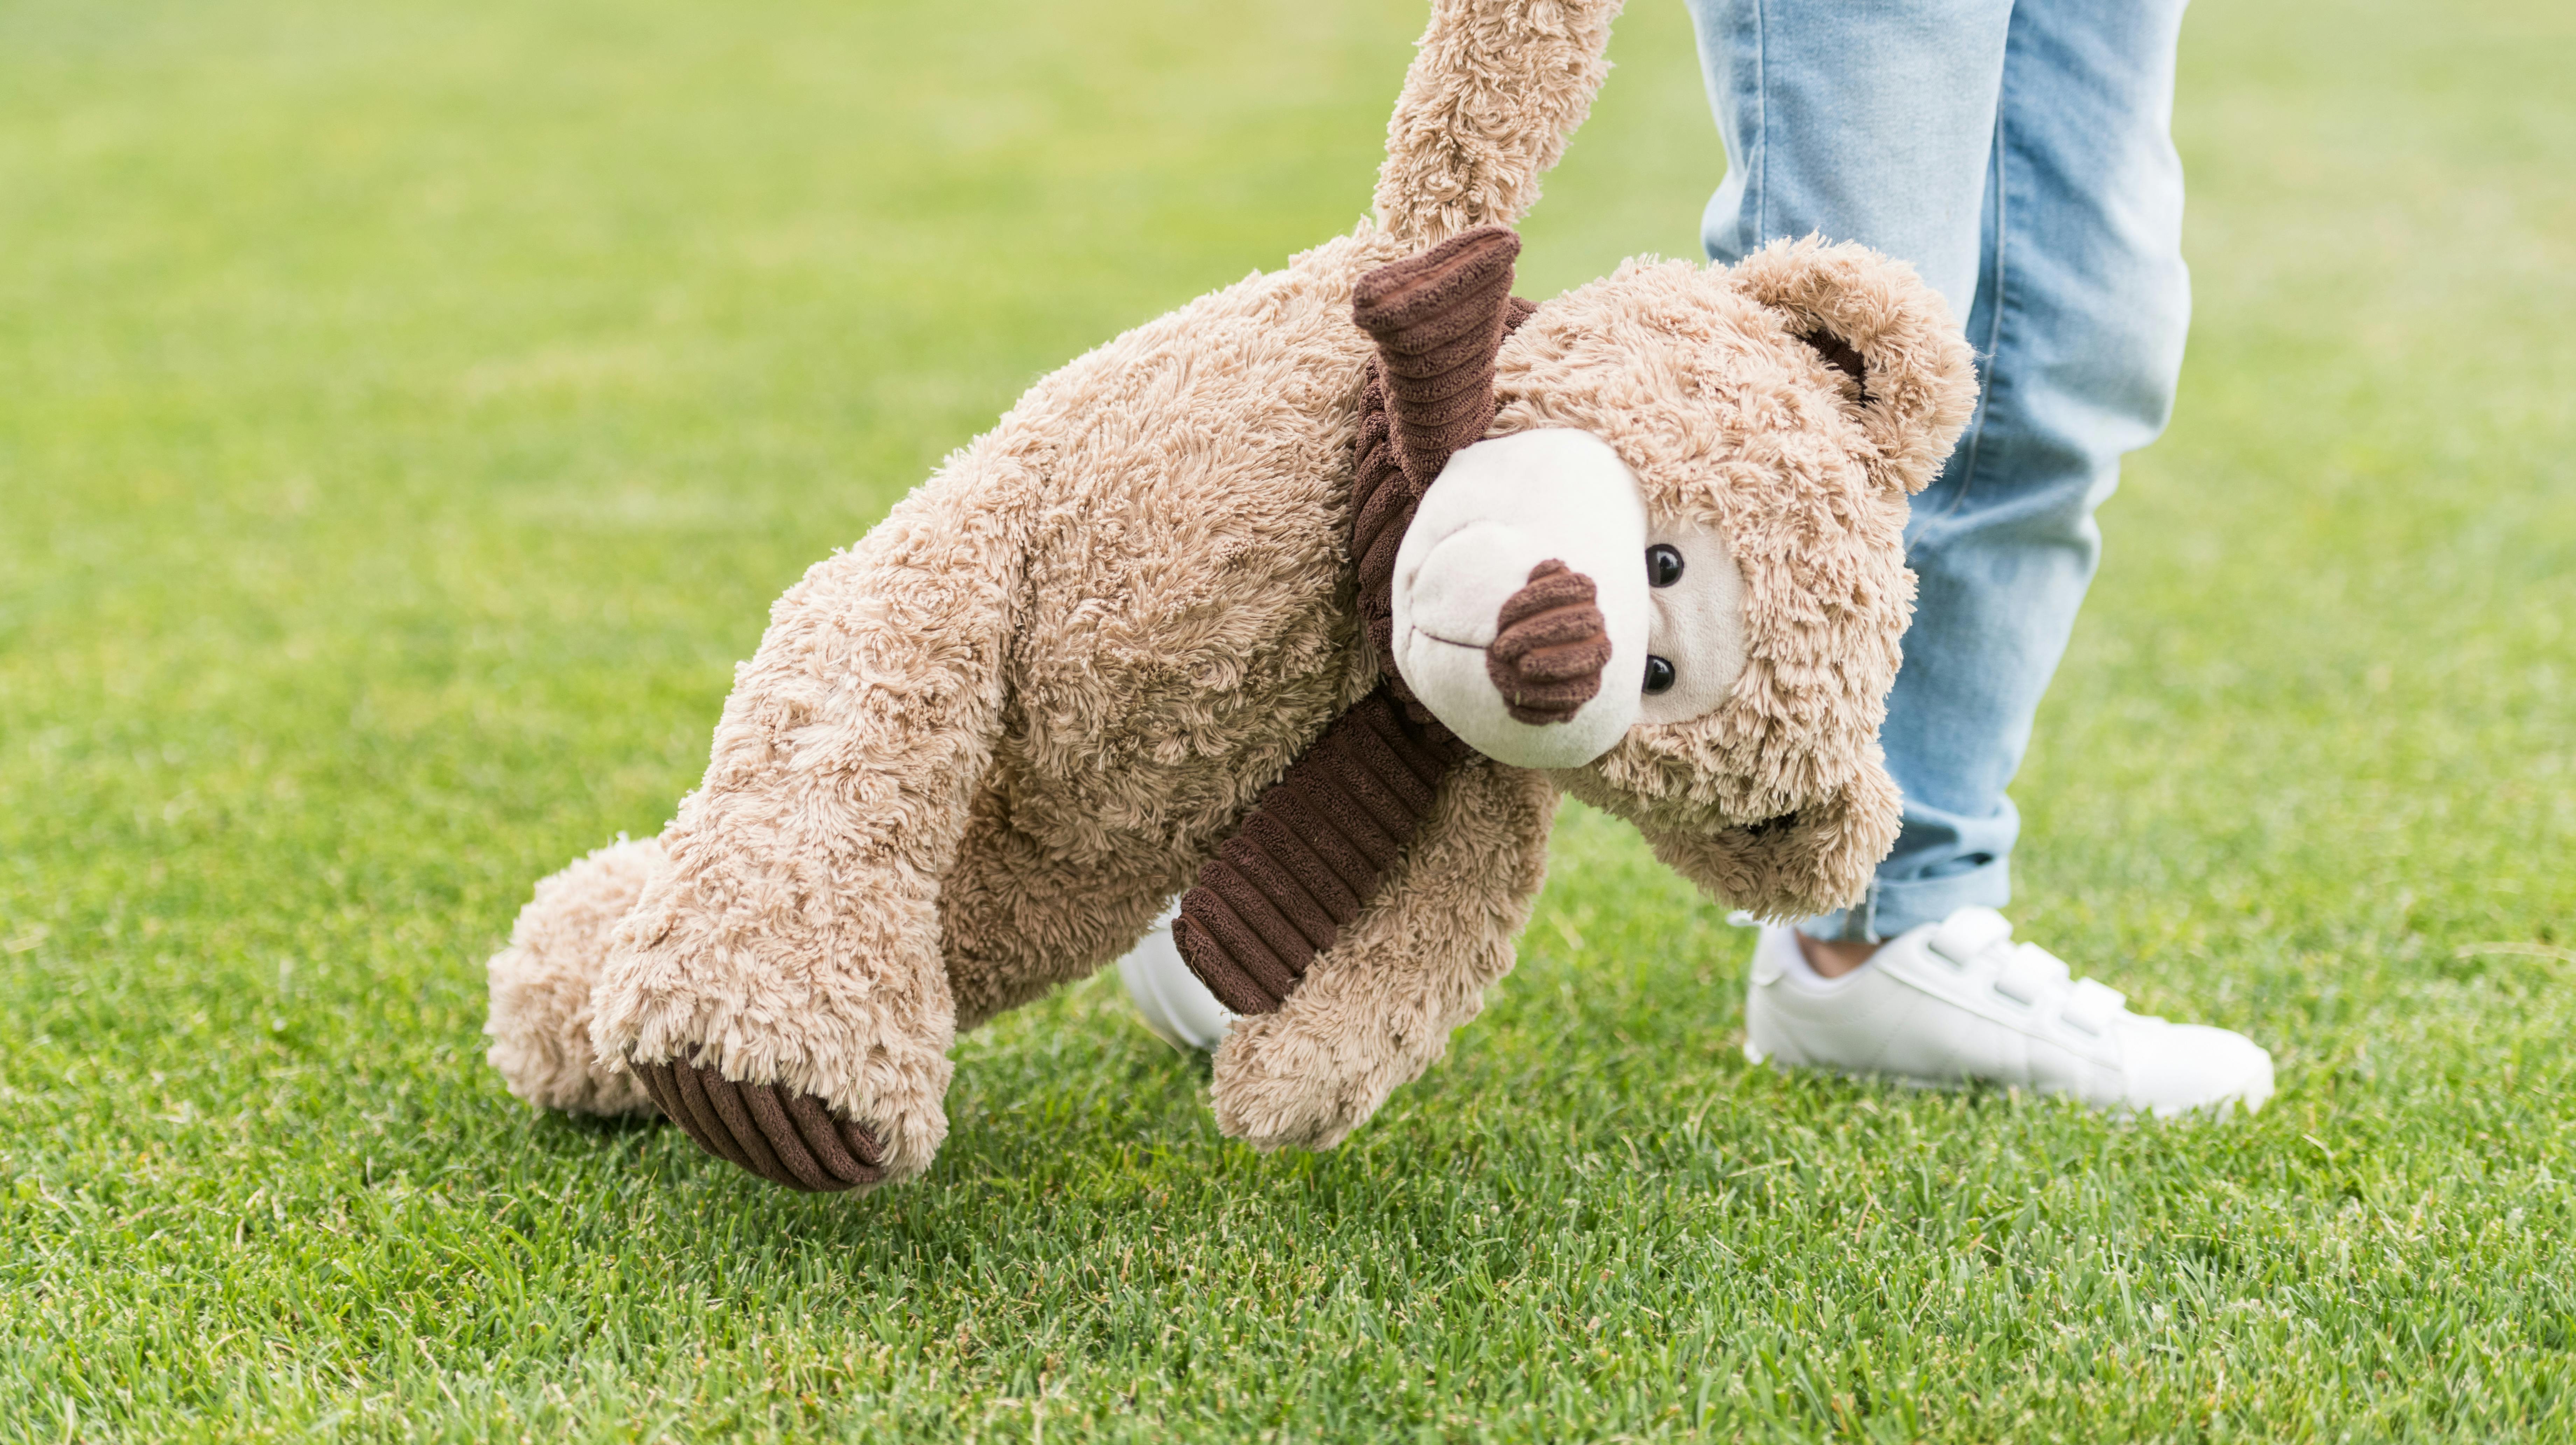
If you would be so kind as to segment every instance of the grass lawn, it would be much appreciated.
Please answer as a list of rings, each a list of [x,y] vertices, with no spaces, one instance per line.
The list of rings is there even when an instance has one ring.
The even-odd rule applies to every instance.
[[[2192,14],[2176,126],[2192,175],[2198,319],[2177,422],[2104,513],[2110,553],[2023,776],[2022,924],[2141,1002],[2248,1030],[2278,1051],[2281,1094],[2252,1122],[2123,1125],[2052,1103],[1777,1077],[1739,1055],[1744,935],[1604,816],[1570,808],[1520,967],[1443,1063],[1335,1153],[1261,1158],[1215,1134],[1201,1065],[1163,1050],[1098,978],[961,1043],[950,1143],[927,1179],[859,1201],[788,1195],[701,1156],[673,1129],[582,1125],[521,1108],[482,1062],[483,966],[536,877],[619,832],[653,831],[700,772],[715,712],[774,595],[1058,363],[1119,329],[1348,227],[1361,212],[1421,0],[678,4],[661,0],[16,0],[0,7],[0,1438],[1122,1438],[2311,1439],[2576,1437],[2576,122],[2576,11],[2559,0],[2261,0]],[[1687,255],[1721,162],[1677,0],[1638,0],[1614,47],[1622,67],[1530,225],[1523,292],[1543,298],[1639,250]]]

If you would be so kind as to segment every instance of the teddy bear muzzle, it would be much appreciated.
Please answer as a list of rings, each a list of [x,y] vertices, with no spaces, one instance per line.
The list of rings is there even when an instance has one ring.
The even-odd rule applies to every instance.
[[[1607,682],[1643,676],[1651,612],[1645,566],[1649,524],[1635,477],[1606,442],[1585,431],[1552,428],[1481,441],[1454,454],[1426,493],[1398,551],[1392,589],[1394,662],[1413,694],[1460,739],[1487,757],[1518,767],[1567,768],[1586,764],[1611,748],[1637,719],[1642,701],[1637,687]]]
[[[1510,717],[1522,723],[1541,725],[1571,721],[1602,689],[1603,672],[1614,653],[1592,579],[1551,558],[1533,568],[1525,585],[1504,603],[1498,615],[1496,636],[1486,650],[1486,670]]]

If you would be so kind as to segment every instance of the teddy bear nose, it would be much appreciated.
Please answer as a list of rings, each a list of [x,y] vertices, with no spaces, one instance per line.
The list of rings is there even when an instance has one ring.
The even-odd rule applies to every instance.
[[[1529,573],[1525,585],[1505,601],[1498,614],[1496,637],[1487,650],[1487,672],[1512,719],[1529,725],[1569,722],[1601,689],[1603,673],[1614,651],[1592,579],[1557,558],[1538,563]]]

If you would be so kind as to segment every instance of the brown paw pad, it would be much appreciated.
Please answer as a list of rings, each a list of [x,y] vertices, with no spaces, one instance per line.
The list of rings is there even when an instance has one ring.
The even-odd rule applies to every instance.
[[[1547,724],[1568,721],[1601,690],[1603,672],[1612,652],[1594,581],[1556,559],[1534,566],[1524,586],[1505,602],[1498,616],[1496,638],[1487,651],[1487,672],[1511,717],[1526,724]]]
[[[820,1098],[769,1084],[745,1084],[730,1080],[713,1068],[667,1061],[630,1064],[663,1114],[687,1133],[704,1151],[775,1183],[804,1192],[838,1192],[884,1180],[883,1147],[867,1126],[836,1119]]]

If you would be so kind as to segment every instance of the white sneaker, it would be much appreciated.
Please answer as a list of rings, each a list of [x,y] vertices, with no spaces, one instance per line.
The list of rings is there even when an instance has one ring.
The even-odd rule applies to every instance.
[[[1149,1029],[1174,1048],[1212,1052],[1222,1043],[1235,1017],[1191,971],[1179,953],[1171,928],[1179,910],[1177,899],[1148,933],[1119,963],[1120,973],[1134,1004]]]
[[[1764,927],[1756,947],[1748,996],[1746,1054],[1749,1060],[1946,1086],[1980,1081],[2078,1097],[2097,1108],[2172,1115],[2239,1104],[2252,1113],[2272,1094],[2274,1079],[2270,1054],[2241,1034],[2130,1013],[2122,994],[2091,979],[2074,980],[2066,964],[2035,944],[2012,942],[2010,922],[1992,908],[1967,907],[1889,940],[1863,967],[1829,980],[1812,970],[1790,928]]]

